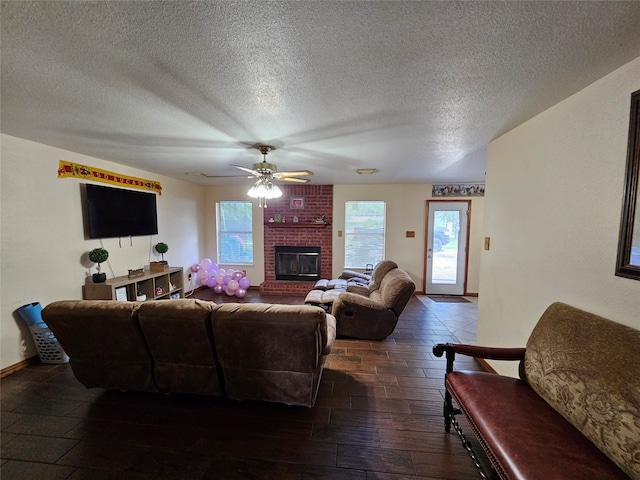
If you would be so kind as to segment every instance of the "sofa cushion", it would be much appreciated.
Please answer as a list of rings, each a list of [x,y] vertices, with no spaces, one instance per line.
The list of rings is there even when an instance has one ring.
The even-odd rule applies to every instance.
[[[544,313],[531,334],[527,343],[524,365],[525,378],[532,388],[556,410],[578,428],[599,448],[633,478],[640,478],[640,354],[640,331],[561,303],[553,303]]]
[[[342,279],[333,279],[328,281],[327,286],[327,290],[333,289],[340,290],[345,290],[347,287],[347,281]]]
[[[42,318],[52,331],[70,358],[69,362],[77,379],[88,388],[101,387],[109,389],[153,391],[157,390],[153,377],[152,359],[138,321],[137,311],[140,304],[133,302],[124,302],[97,300],[64,300],[50,303],[42,311]]]
[[[178,300],[146,302],[140,306],[138,314],[140,324],[155,362],[155,376],[158,387],[161,391],[178,393],[222,395],[219,379],[219,373],[211,329],[210,319],[215,303],[192,299],[176,299]]]
[[[213,335],[220,364],[224,372],[226,393],[230,398],[262,400],[290,404],[310,406],[314,404],[318,386],[327,351],[331,349],[333,337],[333,323],[322,308],[308,305],[244,304],[226,303],[215,307],[212,317]]]
[[[371,279],[371,275],[348,269],[345,269],[338,278],[348,280],[353,280],[358,279],[364,282],[369,282]]]
[[[313,290],[309,292],[305,298],[305,304],[328,307],[332,305],[336,298],[346,291],[342,290],[330,289],[332,290]]]

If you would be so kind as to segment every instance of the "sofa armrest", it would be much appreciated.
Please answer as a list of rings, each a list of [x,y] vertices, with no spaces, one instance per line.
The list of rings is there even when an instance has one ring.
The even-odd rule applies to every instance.
[[[336,337],[336,318],[330,314],[326,314],[327,328],[327,339],[326,343],[323,347],[323,354],[327,355],[331,353]]]
[[[456,353],[471,357],[492,360],[523,361],[526,350],[526,348],[514,347],[516,348],[496,347],[488,347],[465,344],[453,344],[447,343],[445,344],[438,344],[433,347],[433,352],[435,356],[440,357],[445,353],[447,361],[447,373],[453,372],[453,365]]]
[[[344,292],[339,295],[339,297],[334,301],[332,314],[337,317],[336,312],[335,314],[336,309],[353,308],[361,310],[369,310],[388,311],[387,307],[382,303],[374,300],[367,296],[349,292]]]
[[[447,343],[434,346],[434,354],[440,358],[446,350],[451,349],[456,353],[477,358],[496,360],[515,360],[519,361],[523,359],[525,354],[526,348],[517,348],[489,347],[464,344],[453,344]]]
[[[349,283],[348,282],[346,291],[352,293],[368,297],[370,292],[368,287],[366,286],[353,283]]]

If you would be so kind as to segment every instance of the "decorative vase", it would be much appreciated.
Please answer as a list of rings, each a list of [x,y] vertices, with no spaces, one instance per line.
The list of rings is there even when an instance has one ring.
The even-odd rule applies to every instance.
[[[106,273],[94,273],[92,276],[93,282],[96,283],[102,283],[106,281]]]
[[[146,294],[141,294],[143,295],[137,295],[136,297],[136,301],[146,301]]]

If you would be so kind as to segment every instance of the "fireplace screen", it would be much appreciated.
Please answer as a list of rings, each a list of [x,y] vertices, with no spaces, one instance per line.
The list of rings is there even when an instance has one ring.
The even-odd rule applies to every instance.
[[[276,246],[275,259],[275,266],[276,280],[316,281],[320,279],[320,259],[321,247],[302,247]]]

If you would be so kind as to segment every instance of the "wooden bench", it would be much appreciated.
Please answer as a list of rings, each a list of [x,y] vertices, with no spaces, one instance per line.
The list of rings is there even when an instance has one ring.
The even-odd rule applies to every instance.
[[[453,425],[483,478],[490,478],[482,467],[455,417],[461,413],[465,415],[497,474],[501,479],[579,480],[640,479],[640,331],[561,303],[554,303],[543,314],[527,341],[526,348],[494,348],[457,344],[438,344],[432,349],[436,356],[446,355],[445,399],[444,410],[446,432]],[[520,379],[486,372],[456,371],[454,365],[456,354],[485,359],[520,361]]]

